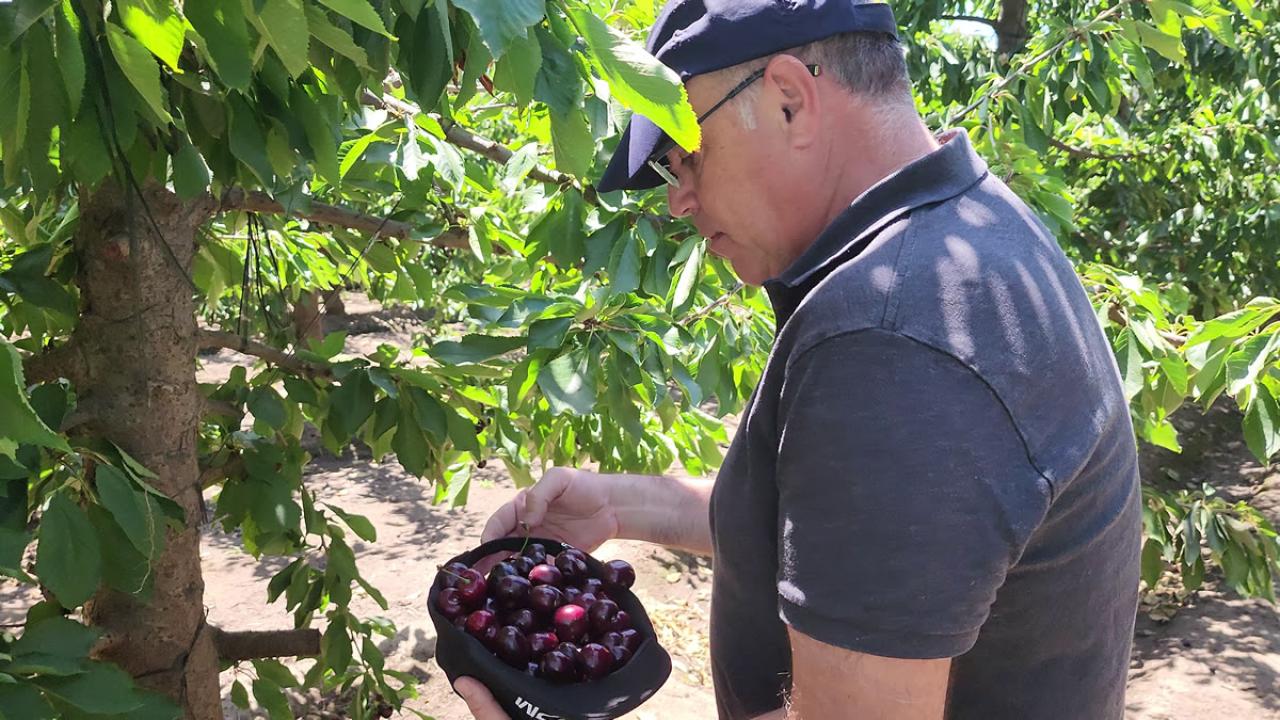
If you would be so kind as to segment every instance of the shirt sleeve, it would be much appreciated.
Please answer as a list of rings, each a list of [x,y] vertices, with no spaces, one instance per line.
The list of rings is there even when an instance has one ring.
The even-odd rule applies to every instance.
[[[779,407],[779,564],[778,589],[781,618],[793,628],[824,643],[877,656],[917,659],[955,657],[972,648],[999,590],[1035,528],[1043,521],[1051,499],[1048,483],[1029,460],[1024,443],[1006,409],[986,383],[956,358],[896,333],[876,329],[832,337],[803,352],[788,370]]]

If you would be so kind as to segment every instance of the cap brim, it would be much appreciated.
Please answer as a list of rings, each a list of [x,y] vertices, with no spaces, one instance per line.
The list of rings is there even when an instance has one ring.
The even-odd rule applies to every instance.
[[[628,127],[624,132],[609,164],[597,185],[597,191],[604,192],[619,190],[640,190],[654,188],[662,185],[664,181],[647,163],[653,152],[667,137],[664,131],[642,115],[633,115]]]

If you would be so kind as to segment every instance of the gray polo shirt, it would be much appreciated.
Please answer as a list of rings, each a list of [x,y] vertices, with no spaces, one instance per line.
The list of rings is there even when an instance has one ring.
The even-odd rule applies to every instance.
[[[765,284],[778,318],[775,345],[715,485],[711,506],[715,561],[711,630],[713,675],[721,718],[745,719],[779,708],[791,684],[787,625],[826,644],[894,658],[954,658],[948,705],[950,718],[984,720],[1108,720],[1121,718],[1138,589],[1141,515],[1135,440],[1115,361],[1073,268],[1035,214],[986,168],[963,133],[954,133],[942,148],[899,171],[858,198],[785,273]]]

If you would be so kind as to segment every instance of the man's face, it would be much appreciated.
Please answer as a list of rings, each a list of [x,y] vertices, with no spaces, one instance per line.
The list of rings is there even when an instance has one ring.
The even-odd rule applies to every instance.
[[[701,150],[691,156],[680,149],[673,150],[667,159],[681,186],[669,188],[669,210],[674,217],[689,217],[707,241],[711,252],[728,260],[736,273],[746,284],[758,285],[782,272],[797,257],[804,228],[797,215],[803,212],[805,174],[795,153],[789,152],[787,127],[780,106],[776,114],[770,111],[771,88],[765,86],[735,98],[712,114],[702,125],[703,141]],[[733,80],[699,75],[686,84],[694,110],[700,115],[717,103],[734,84]],[[754,129],[745,125],[739,103],[752,103],[755,117]]]

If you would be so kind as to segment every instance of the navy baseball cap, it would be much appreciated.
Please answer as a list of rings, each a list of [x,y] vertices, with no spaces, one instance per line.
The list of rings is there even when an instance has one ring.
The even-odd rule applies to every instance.
[[[661,12],[649,36],[647,50],[679,75],[682,81],[843,33],[856,31],[877,32],[897,36],[896,20],[888,3],[863,0],[672,0]],[[662,178],[646,163],[656,148],[667,139],[665,132],[648,119],[636,113],[633,117],[596,189],[602,192],[624,189],[637,190],[660,186]]]

